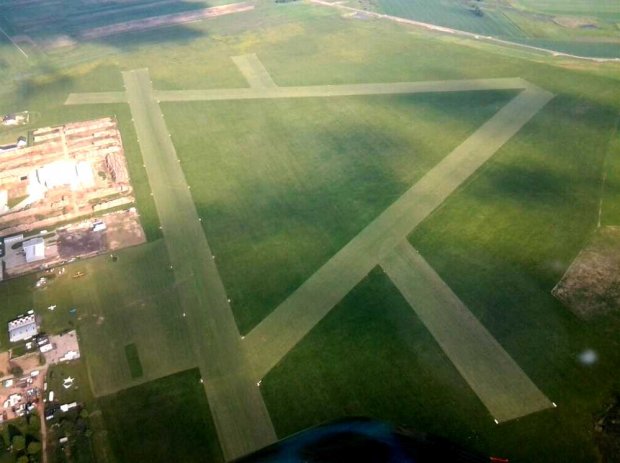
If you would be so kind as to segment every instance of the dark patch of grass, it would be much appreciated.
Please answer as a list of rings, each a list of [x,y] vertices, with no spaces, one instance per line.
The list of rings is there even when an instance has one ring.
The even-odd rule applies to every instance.
[[[125,354],[130,371],[131,376],[133,379],[141,377],[143,375],[143,371],[142,366],[137,348],[135,344],[132,343],[125,346]]]

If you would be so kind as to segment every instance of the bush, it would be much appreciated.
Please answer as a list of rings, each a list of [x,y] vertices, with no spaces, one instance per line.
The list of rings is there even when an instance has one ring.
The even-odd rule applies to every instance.
[[[31,455],[35,455],[41,452],[41,443],[40,443],[36,441],[33,441],[28,444],[27,451],[27,453]]]
[[[25,449],[26,445],[25,437],[22,435],[18,435],[14,436],[12,441],[13,449],[14,452],[19,452]]]

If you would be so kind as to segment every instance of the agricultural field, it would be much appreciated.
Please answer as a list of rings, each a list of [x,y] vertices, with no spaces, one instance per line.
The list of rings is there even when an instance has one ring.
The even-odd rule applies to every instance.
[[[447,0],[437,1],[378,0],[369,2],[348,2],[350,6],[423,22],[536,47],[583,56],[618,58],[618,45],[620,41],[620,33],[617,26],[620,16],[620,8],[616,3],[603,0],[594,2],[557,0],[545,2],[519,1],[475,1]]]
[[[99,40],[79,39],[86,29],[143,18],[159,4],[161,16],[214,6],[211,2],[140,2],[76,3],[36,39],[41,42],[64,28],[76,44],[46,49],[18,41],[28,59],[7,39],[0,42],[0,58],[5,64],[0,107],[33,114],[26,129],[112,115],[118,122],[147,244],[70,264],[43,289],[34,289],[39,273],[0,283],[0,323],[32,307],[42,318],[42,330],[52,333],[77,328],[83,358],[60,372],[89,383],[82,396],[96,431],[95,453],[84,447],[84,461],[226,461],[327,420],[364,415],[446,437],[475,451],[506,456],[515,461],[597,461],[594,423],[620,386],[617,381],[619,312],[582,321],[552,296],[551,291],[599,227],[620,225],[620,164],[618,160],[620,103],[618,63],[590,63],[423,30],[384,19],[355,16],[324,4],[255,2],[250,10],[180,25],[118,34]],[[446,18],[452,27],[513,39],[531,34],[500,3],[483,2],[485,17],[463,16],[453,3],[379,1],[381,12],[410,17],[419,13]],[[417,279],[407,286],[407,269],[393,266],[399,251],[434,271],[424,298],[415,299]],[[30,16],[11,7],[0,24],[13,39]],[[453,349],[463,338],[482,354],[479,366],[469,364]],[[431,326],[427,313],[444,311],[442,299],[455,307],[450,324]],[[507,378],[487,374],[489,365],[500,365]],[[0,127],[0,136],[10,141],[17,129]],[[9,347],[6,330],[0,330],[0,347]],[[556,15],[551,0],[540,13]],[[583,352],[595,352],[594,361],[582,362]],[[515,377],[521,386],[501,387]],[[453,321],[465,320],[459,331]]]

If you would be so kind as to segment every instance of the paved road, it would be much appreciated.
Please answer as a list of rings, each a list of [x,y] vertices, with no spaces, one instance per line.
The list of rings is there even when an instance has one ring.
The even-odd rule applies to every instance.
[[[507,421],[545,409],[552,407],[552,403],[536,386],[503,348],[461,301],[441,278],[407,241],[403,241],[381,260],[381,265],[453,364],[495,419],[499,422]]]
[[[205,388],[224,455],[228,459],[236,458],[274,442],[276,435],[258,387],[252,377],[240,345],[241,339],[221,280],[196,210],[194,203],[159,106],[153,97],[150,78],[147,69],[123,72],[127,96],[167,247],[193,348],[204,380]]]
[[[260,379],[268,372],[339,302],[388,254],[419,224],[440,205],[502,146],[514,135],[552,98],[552,94],[529,84],[526,88],[432,169],[337,253],[245,337],[244,347],[254,366],[255,379]]]

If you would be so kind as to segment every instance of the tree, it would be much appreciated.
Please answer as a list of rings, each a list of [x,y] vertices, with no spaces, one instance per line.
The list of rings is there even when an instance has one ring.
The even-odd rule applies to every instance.
[[[16,463],[29,463],[29,459],[28,456],[24,455],[21,455],[16,461]]]
[[[28,444],[27,451],[27,453],[31,455],[35,455],[41,452],[41,443],[40,443],[36,441],[33,441]]]
[[[23,370],[19,365],[15,365],[11,367],[10,371],[13,376],[17,377],[21,377],[23,374]]]
[[[26,445],[25,437],[22,435],[18,435],[14,436],[12,441],[13,449],[14,452],[19,452],[25,449]]]

